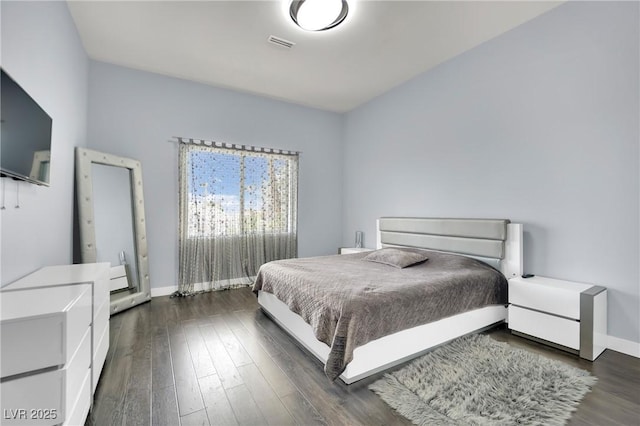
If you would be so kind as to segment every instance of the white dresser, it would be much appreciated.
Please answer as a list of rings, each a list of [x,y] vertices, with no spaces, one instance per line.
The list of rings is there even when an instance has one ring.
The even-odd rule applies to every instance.
[[[607,327],[607,293],[606,288],[595,285],[535,276],[530,278],[517,277],[509,279],[509,328],[516,334],[521,334],[525,337],[540,339],[545,343],[573,352],[588,360],[594,360],[606,349]]]
[[[1,362],[2,425],[55,425],[59,424],[72,425],[83,424],[88,413],[106,356],[109,344],[109,263],[45,267],[3,288],[0,293],[1,313]]]

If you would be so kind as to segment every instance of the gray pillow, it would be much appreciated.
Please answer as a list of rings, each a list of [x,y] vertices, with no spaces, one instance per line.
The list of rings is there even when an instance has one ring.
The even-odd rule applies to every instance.
[[[385,264],[391,266],[398,268],[403,268],[418,264],[428,260],[427,254],[421,252],[406,250],[395,248],[383,248],[374,251],[365,256],[362,260]]]

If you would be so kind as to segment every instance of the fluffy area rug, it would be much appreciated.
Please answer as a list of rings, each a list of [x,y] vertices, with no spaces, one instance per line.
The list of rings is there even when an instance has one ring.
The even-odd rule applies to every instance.
[[[570,418],[580,401],[591,389],[597,379],[588,372],[499,342],[486,335],[470,335],[455,340],[415,360],[405,367],[386,375],[368,387],[376,393],[389,405],[415,424],[421,425],[562,425]]]

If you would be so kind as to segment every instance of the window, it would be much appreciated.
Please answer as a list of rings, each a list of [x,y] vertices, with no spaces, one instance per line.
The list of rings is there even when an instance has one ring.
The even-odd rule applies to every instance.
[[[293,231],[295,218],[292,191],[296,189],[293,180],[297,178],[292,159],[279,157],[275,155],[238,151],[230,153],[199,149],[192,149],[188,157],[187,179],[189,203],[189,237],[195,238],[200,237],[225,236],[262,233],[288,233]]]
[[[180,280],[193,284],[212,282],[212,287],[217,287],[217,282],[242,279],[242,283],[249,283],[261,265],[272,260],[295,257],[297,250],[297,195],[298,155],[205,146],[190,144],[180,144]],[[219,286],[226,289],[229,285],[223,283]]]

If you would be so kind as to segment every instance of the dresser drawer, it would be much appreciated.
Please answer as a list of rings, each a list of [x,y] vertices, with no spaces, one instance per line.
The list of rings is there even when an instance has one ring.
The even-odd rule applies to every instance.
[[[63,399],[64,379],[64,370],[56,370],[18,379],[2,382],[2,390],[1,403],[3,416],[2,421],[2,426],[27,425],[47,426],[60,424],[64,417]]]
[[[108,328],[110,315],[110,305],[109,301],[105,301],[101,306],[95,306],[94,318],[93,322],[94,332],[94,347],[97,340],[102,334],[105,328]]]
[[[1,333],[1,357],[0,372],[2,378],[37,370],[64,365],[70,360],[91,324],[91,285],[79,285],[77,286],[58,287],[0,293],[2,310]]]
[[[96,336],[95,349],[93,360],[93,392],[96,388],[106,359],[106,357],[109,347],[109,328],[107,322],[107,327],[105,327],[101,336]],[[107,310],[108,312],[108,305]]]
[[[511,305],[509,308],[509,328],[529,335],[555,343],[576,350],[580,350],[580,322],[573,320],[559,317]]]
[[[564,281],[537,276],[529,279],[515,278],[509,279],[509,303],[516,305],[573,319],[580,319],[580,292],[584,291],[592,287],[592,285],[572,282],[570,283]]]
[[[104,268],[101,272],[96,278],[94,282],[94,307],[100,307],[104,302],[109,303],[110,295],[110,282],[108,268]]]
[[[66,396],[66,413],[69,414],[76,401],[80,396],[80,392],[85,378],[91,370],[91,331],[88,327],[85,337],[75,353],[73,358],[63,370],[65,375],[65,385],[64,392]]]
[[[90,389],[91,383],[90,379],[91,375],[88,371],[82,384],[78,399],[75,402],[75,404],[69,412],[69,409],[63,426],[71,426],[84,425],[89,411],[92,398],[92,395]]]
[[[2,424],[6,426],[23,425],[40,425],[44,426],[60,424],[71,410],[75,402],[84,397],[90,398],[89,388],[85,388],[86,396],[81,393],[83,382],[88,376],[90,372],[91,342],[89,327],[82,340],[69,363],[65,368],[18,378],[2,382],[2,409],[3,417]]]
[[[62,265],[45,267],[0,289],[1,363],[2,382],[0,386],[3,417],[0,423],[12,426],[17,424],[58,425],[83,425],[91,406],[93,374],[92,360],[96,362],[96,377],[100,375],[109,345],[109,316],[110,312],[109,275],[109,263],[92,264]]]

